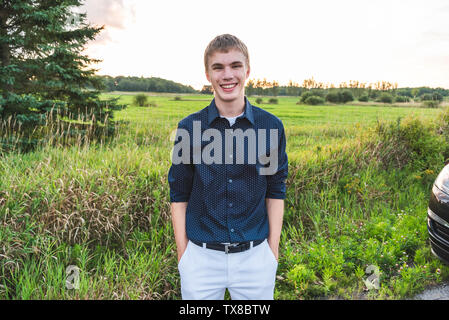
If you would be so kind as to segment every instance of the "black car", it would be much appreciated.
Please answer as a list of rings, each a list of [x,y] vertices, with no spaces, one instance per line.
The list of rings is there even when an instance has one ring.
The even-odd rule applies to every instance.
[[[428,223],[427,223],[432,253],[443,261],[449,264],[449,165],[446,161],[446,165],[439,174],[433,185],[428,208]]]

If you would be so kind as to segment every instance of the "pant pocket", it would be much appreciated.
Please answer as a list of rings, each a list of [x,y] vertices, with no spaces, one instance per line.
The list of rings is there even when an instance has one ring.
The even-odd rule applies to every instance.
[[[190,243],[190,239],[187,244],[186,248],[178,263],[178,268],[179,272],[180,270],[184,264],[184,262],[186,259],[187,253],[188,255],[189,248],[191,244]]]
[[[266,248],[269,252],[269,254],[274,262],[275,262],[276,266],[278,263],[278,261],[275,256],[270,246],[269,245],[267,240],[265,241],[266,247]]]

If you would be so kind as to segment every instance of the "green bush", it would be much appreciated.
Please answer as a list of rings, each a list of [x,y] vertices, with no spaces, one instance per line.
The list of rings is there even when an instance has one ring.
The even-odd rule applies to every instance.
[[[135,96],[134,97],[134,104],[135,104],[140,107],[147,106],[148,98],[148,96],[144,94],[139,94]]]
[[[302,103],[305,103],[305,100],[310,97],[314,95],[313,94],[311,91],[306,91],[302,93],[300,97],[300,101],[298,102]]]
[[[439,93],[435,92],[434,94],[433,92],[433,96],[434,100],[443,101],[443,96]]]
[[[440,94],[436,92],[434,93],[427,93],[420,96],[421,101],[437,101],[441,102],[443,100],[443,96]]]
[[[340,100],[342,103],[346,103],[354,100],[354,98],[352,92],[348,90],[345,90],[340,92]]]
[[[434,93],[427,93],[420,96],[420,100],[422,101],[422,106],[428,108],[438,108],[443,99],[443,96],[440,94],[436,92]]]
[[[377,100],[380,102],[385,103],[392,103],[393,101],[393,96],[391,94],[387,93],[383,92],[385,93],[383,93],[379,96]]]
[[[394,100],[397,103],[405,103],[410,101],[410,98],[406,96],[396,96]]]
[[[324,100],[326,93],[327,92],[323,89],[311,89],[312,94],[318,96],[322,97]]]
[[[261,98],[257,98],[256,101],[257,104],[262,104],[263,103],[263,99]]]
[[[428,93],[421,95],[420,98],[421,101],[429,101],[433,100],[433,95],[429,93]]]
[[[268,102],[271,104],[278,104],[278,99],[276,98],[270,98]]]
[[[369,97],[372,100],[376,100],[379,96],[380,95],[378,91],[376,90],[372,90],[371,92],[370,90]]]
[[[366,94],[363,95],[358,98],[358,100],[361,102],[368,102],[369,100],[369,96]]]
[[[426,100],[422,102],[422,106],[426,108],[438,108],[440,104],[440,101],[436,100]]]
[[[339,92],[330,92],[325,96],[326,101],[333,103],[339,103],[340,101],[340,96]]]
[[[446,145],[449,145],[449,107],[445,107],[439,115],[437,124],[438,126],[438,133],[442,135],[445,139],[446,141]],[[445,157],[449,157],[448,153]]]
[[[311,89],[302,93],[300,97],[300,102],[304,104],[307,99],[308,98],[312,96],[317,96],[323,98],[324,101],[325,95],[325,94],[324,90],[315,89]]]
[[[354,97],[351,91],[347,90],[342,90],[344,91],[333,91],[328,93],[325,97],[326,101],[328,101],[332,103],[344,103],[349,102],[354,100]]]
[[[287,278],[290,282],[294,284],[295,287],[303,290],[306,289],[309,283],[312,283],[317,280],[314,270],[309,269],[307,265],[302,264],[298,264],[296,265],[287,274]]]
[[[309,96],[304,102],[305,104],[312,105],[317,105],[324,104],[325,102],[325,101],[322,97],[318,96]]]
[[[444,138],[434,132],[433,128],[413,116],[410,116],[401,121],[400,117],[396,123],[378,123],[375,129],[375,136],[371,145],[373,148],[372,154],[386,167],[394,166],[392,167],[402,168],[410,163],[420,167],[429,168],[433,164],[442,163],[444,159],[442,159],[448,148],[444,142]]]

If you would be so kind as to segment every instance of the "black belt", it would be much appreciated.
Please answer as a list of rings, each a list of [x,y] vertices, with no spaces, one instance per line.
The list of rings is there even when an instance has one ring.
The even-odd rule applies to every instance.
[[[242,252],[247,250],[251,248],[251,242],[253,242],[253,247],[254,247],[260,244],[266,240],[257,240],[253,241],[243,242],[227,244],[215,243],[206,243],[206,248],[214,250],[223,251],[227,254],[228,253],[233,253]],[[193,243],[199,246],[203,247],[203,243],[190,240]]]

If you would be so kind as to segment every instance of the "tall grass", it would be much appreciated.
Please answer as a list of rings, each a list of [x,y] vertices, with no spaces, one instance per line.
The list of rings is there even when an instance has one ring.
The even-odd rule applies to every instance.
[[[102,124],[97,122],[93,114],[83,117],[79,114],[77,117],[71,113],[66,113],[61,110],[55,110],[54,108],[43,114],[44,122],[34,126],[26,125],[11,116],[5,119],[0,119],[0,154],[14,152],[27,152],[43,148],[47,146],[52,146],[56,148],[67,146],[78,146],[89,145],[93,142],[97,143],[101,145],[109,141],[115,131],[116,127],[120,125],[119,121],[112,126],[107,116]]]
[[[176,251],[169,210],[169,190],[166,177],[170,164],[171,134],[182,117],[207,105],[209,97],[192,97],[178,101],[161,95],[153,97],[158,107],[142,109],[132,105],[114,116],[120,121],[112,142],[77,139],[64,140],[64,127],[47,143],[28,153],[10,152],[3,154],[0,161],[0,299],[180,299]],[[322,107],[296,106],[296,99],[280,98],[279,104],[269,109],[284,121],[288,139],[287,152],[290,160],[284,226],[281,238],[280,257],[275,297],[280,299],[343,298],[404,298],[417,292],[425,286],[448,278],[449,270],[430,254],[426,228],[426,207],[431,184],[441,166],[444,150],[437,145],[446,135],[432,121],[438,118],[438,109],[391,109],[376,107]],[[377,265],[381,270],[380,289],[367,291],[363,280],[369,276],[365,272],[367,265]],[[80,289],[66,289],[67,267],[72,265],[80,269]],[[423,148],[415,137],[424,137],[436,150],[428,147],[422,155],[416,152]],[[412,111],[417,115],[404,121],[396,122],[397,116],[407,116]],[[398,159],[396,153],[410,152],[411,156]],[[121,103],[130,103],[133,96],[123,96]],[[381,114],[387,119],[385,123],[379,120]],[[9,134],[2,129],[2,138]]]

